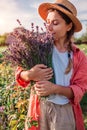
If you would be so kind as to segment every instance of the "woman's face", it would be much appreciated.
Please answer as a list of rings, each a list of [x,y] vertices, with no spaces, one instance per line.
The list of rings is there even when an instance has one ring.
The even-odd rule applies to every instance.
[[[72,26],[71,22],[68,26],[68,23],[67,25],[65,21],[56,10],[55,11],[49,12],[46,20],[48,29],[53,35],[54,36],[54,40],[57,41],[61,39],[65,39],[66,38],[67,30],[68,32],[71,28]]]

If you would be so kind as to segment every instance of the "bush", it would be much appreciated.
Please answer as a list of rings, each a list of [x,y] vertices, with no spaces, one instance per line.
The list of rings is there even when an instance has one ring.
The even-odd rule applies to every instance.
[[[8,129],[15,130],[23,130],[24,126],[24,124],[27,112],[27,108],[29,101],[29,97],[30,91],[29,87],[25,88],[25,89],[19,86],[15,83],[14,74],[14,69],[16,68],[12,68],[9,63],[7,66],[4,61],[1,65],[0,63],[0,128],[1,126],[0,130],[10,130]]]

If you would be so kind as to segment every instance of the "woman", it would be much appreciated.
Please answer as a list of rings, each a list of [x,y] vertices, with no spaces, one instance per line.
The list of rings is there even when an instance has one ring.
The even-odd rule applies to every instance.
[[[31,70],[25,71],[24,72],[21,68],[17,71],[16,78],[20,85],[21,85],[25,87],[31,80],[37,81],[35,85],[34,86],[36,93],[39,96],[47,96],[49,97],[45,100],[41,100],[40,103],[40,113],[39,128],[37,129],[44,130],[84,130],[84,125],[82,117],[82,112],[79,104],[83,96],[87,89],[87,73],[85,73],[87,70],[87,59],[83,52],[80,49],[75,46],[71,40],[74,33],[75,32],[79,32],[82,28],[82,26],[76,15],[77,15],[77,11],[73,4],[66,0],[56,0],[56,2],[54,3],[44,3],[39,6],[39,13],[42,18],[46,21],[48,29],[53,35],[54,39],[54,44],[52,58],[52,63],[53,71],[52,70],[51,68],[47,68],[47,66],[43,65],[44,64],[34,66]],[[50,82],[49,79],[51,79],[53,74],[54,70],[55,82],[55,83]],[[34,108],[30,107],[29,112],[30,113],[30,109]],[[35,102],[34,98],[33,99]]]

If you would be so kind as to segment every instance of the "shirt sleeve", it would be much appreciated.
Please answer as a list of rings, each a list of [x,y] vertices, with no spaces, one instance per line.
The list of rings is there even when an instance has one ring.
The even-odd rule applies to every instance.
[[[25,88],[26,87],[29,85],[30,81],[26,81],[20,77],[20,73],[24,70],[23,69],[22,67],[17,67],[16,71],[15,72],[15,78],[18,84],[21,86]]]
[[[87,91],[87,57],[83,55],[83,52],[81,56],[80,54],[80,57],[77,63],[77,65],[75,69],[74,67],[75,71],[72,81],[71,79],[71,85],[70,86],[74,94],[74,99],[70,101],[74,103],[74,104],[78,104],[81,100],[83,96]]]

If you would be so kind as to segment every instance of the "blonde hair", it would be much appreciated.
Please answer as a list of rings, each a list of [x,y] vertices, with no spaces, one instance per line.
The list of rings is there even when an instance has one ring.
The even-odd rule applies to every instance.
[[[68,65],[65,71],[65,74],[68,74],[71,70],[73,66],[72,60],[71,57],[72,46],[72,42],[70,40],[68,47],[68,56],[69,60]]]

